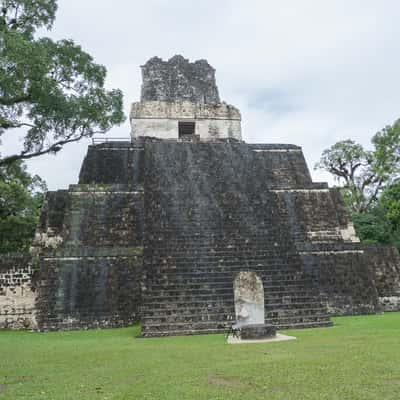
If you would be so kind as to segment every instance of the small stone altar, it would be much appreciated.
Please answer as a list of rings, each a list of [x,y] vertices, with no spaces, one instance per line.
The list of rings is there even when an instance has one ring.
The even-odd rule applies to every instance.
[[[276,329],[273,325],[261,324],[256,324],[254,325],[246,325],[241,327],[240,330],[240,336],[242,340],[261,339],[267,338],[271,338],[276,336]]]

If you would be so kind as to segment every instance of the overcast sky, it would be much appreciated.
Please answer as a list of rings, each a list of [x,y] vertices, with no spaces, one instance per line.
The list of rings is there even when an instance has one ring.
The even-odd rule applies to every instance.
[[[400,117],[400,1],[390,0],[184,0],[60,0],[54,28],[48,35],[55,39],[72,38],[108,69],[107,86],[123,89],[126,115],[132,102],[139,100],[141,79],[140,66],[154,55],[167,59],[176,54],[181,54],[192,61],[205,57],[215,69],[221,98],[241,109],[243,137],[245,141],[255,143],[292,143],[302,146],[311,170],[323,150],[339,140],[351,138],[368,146],[371,135]],[[66,146],[57,156],[41,157],[28,163],[31,173],[37,173],[46,180],[50,189],[66,188],[71,183],[77,183],[80,166],[90,140]],[[106,136],[129,137],[129,120],[124,125],[112,129]],[[315,180],[327,180],[327,175],[312,171]],[[15,142],[4,137],[5,147],[9,149]]]

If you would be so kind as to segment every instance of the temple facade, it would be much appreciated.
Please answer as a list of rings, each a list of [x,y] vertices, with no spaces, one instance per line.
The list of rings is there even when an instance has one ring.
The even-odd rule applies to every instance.
[[[132,104],[130,116],[132,138],[149,137],[156,137],[160,139],[193,140],[211,141],[221,139],[232,139],[241,140],[241,116],[239,110],[233,106],[221,101],[215,79],[215,71],[206,60],[199,60],[193,63],[178,55],[173,57],[169,61],[164,61],[157,57],[150,59],[142,68],[142,75],[143,81],[141,95],[141,101]]]
[[[179,55],[167,61],[152,57],[142,68],[143,82],[140,102],[133,103],[131,112],[132,140],[124,142],[109,141],[90,146],[81,168],[79,182],[64,190],[48,192],[37,231],[32,254],[28,257],[3,258],[0,262],[0,328],[51,330],[126,326],[140,321],[143,336],[155,336],[223,332],[234,326],[248,326],[265,323],[278,329],[331,326],[330,316],[361,314],[400,310],[400,256],[394,247],[360,245],[340,192],[324,183],[313,182],[300,147],[290,144],[249,144],[242,141],[239,110],[221,101],[215,81],[215,71],[204,59],[192,63]]]

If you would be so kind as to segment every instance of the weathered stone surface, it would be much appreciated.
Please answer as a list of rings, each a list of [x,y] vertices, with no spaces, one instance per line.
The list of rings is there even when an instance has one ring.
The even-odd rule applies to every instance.
[[[239,110],[233,106],[225,103],[213,104],[194,103],[187,101],[168,102],[162,101],[152,101],[148,102],[137,102],[132,104],[130,115],[131,129],[132,137],[156,137],[162,139],[179,139],[179,121],[193,121],[195,125],[194,135],[203,141],[213,141],[219,139],[230,139],[241,140],[241,116]]]
[[[396,311],[400,310],[400,257],[396,248],[389,246],[370,245],[372,246],[365,246],[365,257],[374,272],[374,280],[378,296],[379,304],[383,311]]]
[[[322,301],[326,304],[328,311],[331,315],[347,315],[377,313],[381,310],[378,300],[378,293],[375,281],[377,270],[375,270],[368,256],[368,246],[361,245],[357,243],[347,244],[332,241],[331,243],[309,244],[304,246],[301,252],[303,263],[305,268],[313,277],[316,286],[319,287]]]
[[[0,329],[36,329],[36,309],[35,305],[36,295],[32,280],[33,276],[32,260],[29,256],[21,255],[2,255],[0,259]]]
[[[254,272],[247,271],[242,271],[237,274],[234,281],[235,314],[236,318],[236,327],[240,327],[245,325],[264,324],[265,319],[264,306],[264,290],[261,278]]]
[[[210,66],[206,60],[199,60],[192,63],[180,55],[176,55],[167,61],[163,61],[161,58],[153,57],[142,66],[142,76],[143,80],[141,96],[141,101],[173,101],[188,100],[192,102],[214,104],[220,103],[218,91],[215,80],[215,70]]]
[[[10,276],[19,277],[21,268],[30,292],[26,299],[30,304],[22,319],[16,314],[1,326],[22,327],[25,315],[33,315],[40,330],[125,326],[141,318],[144,336],[217,332],[225,331],[239,320],[235,308],[235,278],[241,273],[250,273],[260,278],[263,287],[265,323],[281,328],[323,326],[329,325],[328,314],[349,314],[368,313],[400,309],[400,264],[397,250],[383,246],[365,246],[355,242],[351,234],[343,235],[342,230],[351,230],[351,223],[338,192],[320,183],[313,183],[300,148],[292,145],[261,145],[221,142],[187,143],[143,139],[130,143],[106,143],[89,147],[80,175],[80,183],[62,191],[49,192],[42,214],[36,242],[39,272],[34,281],[34,287],[30,286],[31,260],[4,268],[6,283]],[[10,312],[8,306],[0,294],[0,316]],[[256,289],[251,295],[255,303],[261,304],[261,296]],[[18,293],[12,301],[19,302]]]
[[[220,101],[213,68],[204,59],[191,63],[179,55],[167,61],[152,57],[142,68],[143,80],[141,101],[133,104],[131,114],[132,142],[109,142],[90,147],[83,163],[78,184],[47,195],[36,236],[31,258],[0,260],[0,327],[17,327],[25,325],[42,330],[124,326],[141,319],[143,336],[222,332],[233,326],[261,325],[249,331],[248,335],[266,334],[264,323],[279,328],[330,326],[329,314],[357,314],[400,309],[400,257],[395,249],[383,246],[364,246],[360,244],[340,193],[326,184],[313,182],[300,147],[288,144],[246,144],[241,141],[241,116],[237,108]],[[32,284],[32,264],[38,269]]]
[[[246,325],[241,327],[240,330],[240,338],[243,340],[254,340],[273,337],[276,336],[276,329],[275,327],[271,325],[261,324],[256,324],[254,325]]]
[[[40,270],[37,277],[37,298],[36,305],[38,330],[47,330],[126,326],[138,320],[140,299],[140,280],[143,250],[143,191],[139,182],[135,185],[132,179],[131,185],[121,183],[85,184],[71,185],[68,191],[49,192],[44,206],[37,235],[36,248]],[[57,246],[49,246],[42,239],[46,232],[56,233],[59,241]],[[91,177],[97,175],[90,167],[80,175],[86,175],[86,180],[92,181]],[[96,166],[101,157],[90,158],[89,152],[90,163]],[[126,176],[118,175],[118,180],[126,181]],[[104,168],[104,175],[107,180],[108,169]],[[97,173],[102,171],[99,167]]]
[[[142,68],[143,79],[141,101],[133,103],[130,114],[131,130],[132,138],[147,137],[155,137],[162,139],[214,141],[221,139],[228,139],[241,140],[241,116],[238,109],[220,100],[215,79],[215,71],[204,59],[192,63],[180,56],[176,56],[165,62],[157,57],[150,59]],[[185,135],[179,131],[179,125],[186,122],[193,124],[193,128],[190,133]]]
[[[314,189],[300,149],[295,146],[261,146],[238,143],[181,143],[160,141],[145,143],[145,209],[144,270],[142,332],[144,336],[214,332],[226,330],[236,322],[233,284],[238,273],[244,271],[256,273],[261,279],[264,287],[265,322],[281,328],[290,327],[325,326],[330,324],[325,308],[321,303],[318,288],[313,286],[311,277],[304,271],[291,231],[285,208],[281,208],[276,190],[290,187]]]

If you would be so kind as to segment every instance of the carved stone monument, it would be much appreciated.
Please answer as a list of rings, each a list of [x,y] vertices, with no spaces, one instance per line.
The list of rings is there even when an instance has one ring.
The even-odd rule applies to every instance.
[[[239,272],[235,279],[234,284],[236,326],[239,328],[246,325],[263,324],[265,319],[264,312],[264,290],[262,281],[256,273],[251,271]]]
[[[241,339],[257,339],[275,336],[276,330],[273,326],[265,324],[264,297],[264,287],[261,279],[254,271],[247,271],[245,272],[239,272],[236,277],[234,283],[235,312],[236,318],[236,323],[233,328],[240,332]]]

